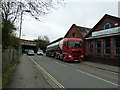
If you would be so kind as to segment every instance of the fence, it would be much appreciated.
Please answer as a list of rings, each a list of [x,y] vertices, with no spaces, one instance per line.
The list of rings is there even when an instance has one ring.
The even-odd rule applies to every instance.
[[[11,65],[11,63],[19,59],[19,52],[17,50],[13,49],[5,49],[7,50],[3,50],[2,55],[2,71],[4,72],[9,65]]]

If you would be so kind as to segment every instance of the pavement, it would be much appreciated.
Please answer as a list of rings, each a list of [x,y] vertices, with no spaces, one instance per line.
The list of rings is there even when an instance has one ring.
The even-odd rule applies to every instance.
[[[85,61],[83,63],[88,66],[100,69],[109,71],[117,73],[120,72],[120,68],[116,66],[109,65],[98,63]]]
[[[13,72],[9,80],[8,79],[8,83],[7,88],[52,88],[50,84],[48,84],[48,82],[46,80],[43,76],[41,72],[39,72],[39,71],[35,66],[29,59],[26,55],[22,55],[17,66],[16,67],[15,71]]]

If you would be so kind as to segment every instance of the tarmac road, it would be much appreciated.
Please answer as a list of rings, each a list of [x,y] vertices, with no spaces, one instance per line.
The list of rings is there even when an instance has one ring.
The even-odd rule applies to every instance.
[[[61,88],[65,89],[72,88],[118,88],[118,73],[110,72],[103,70],[98,69],[96,68],[90,67],[81,62],[82,63],[69,63],[55,59],[50,57],[46,57],[45,55],[41,56],[35,55],[36,56],[31,56],[23,55],[21,58],[20,63],[17,67],[11,78],[10,77],[8,88]]]
[[[67,63],[63,61],[62,61],[52,58],[44,56],[40,56],[34,55],[36,56],[30,56],[29,58],[31,59],[43,68],[51,75],[65,88],[118,88],[118,75],[117,73],[109,72],[108,72],[104,70],[100,70],[95,68],[89,67],[81,63]]]

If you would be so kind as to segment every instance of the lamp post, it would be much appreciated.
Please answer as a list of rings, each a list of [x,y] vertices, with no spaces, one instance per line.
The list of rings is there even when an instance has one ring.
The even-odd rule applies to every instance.
[[[22,23],[22,16],[23,12],[32,12],[29,10],[23,10],[21,13],[20,23],[20,27],[19,38],[20,42],[19,40],[19,53],[20,51],[21,45],[21,41],[20,38],[21,40],[21,35]]]

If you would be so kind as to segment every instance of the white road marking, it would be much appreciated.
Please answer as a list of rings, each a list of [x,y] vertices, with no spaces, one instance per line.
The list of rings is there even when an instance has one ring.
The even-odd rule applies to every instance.
[[[111,84],[116,86],[120,86],[120,85],[117,84],[110,81],[104,79],[91,74],[84,72],[80,70],[75,70],[77,71],[85,74],[98,79]],[[54,61],[55,63],[60,64],[64,66],[71,65],[69,66],[74,66],[74,64],[62,64],[58,62]],[[49,60],[50,60],[50,59],[49,58]]]
[[[120,72],[116,73],[118,72],[113,72],[111,71],[98,68],[92,66],[88,66],[85,64],[80,64],[84,66],[81,67],[87,70],[86,67],[89,68],[89,67],[94,68],[94,69],[103,71],[114,74],[118,75],[119,73]],[[67,64],[65,65],[75,66],[76,64]],[[80,66],[81,65],[79,65],[79,66]],[[77,65],[78,65],[78,64],[77,64]]]
[[[75,70],[77,71],[87,75],[98,79],[111,84],[116,86],[120,86],[119,85],[112,82],[99,77],[93,75],[82,71],[80,70]]]
[[[67,66],[58,62],[54,61],[55,63],[65,66]]]
[[[114,74],[117,74],[118,76],[119,72],[118,73],[116,72],[111,71],[98,68],[97,68],[93,66],[89,66],[85,64],[84,65],[83,63],[84,67],[89,67],[99,70],[107,72]]]

